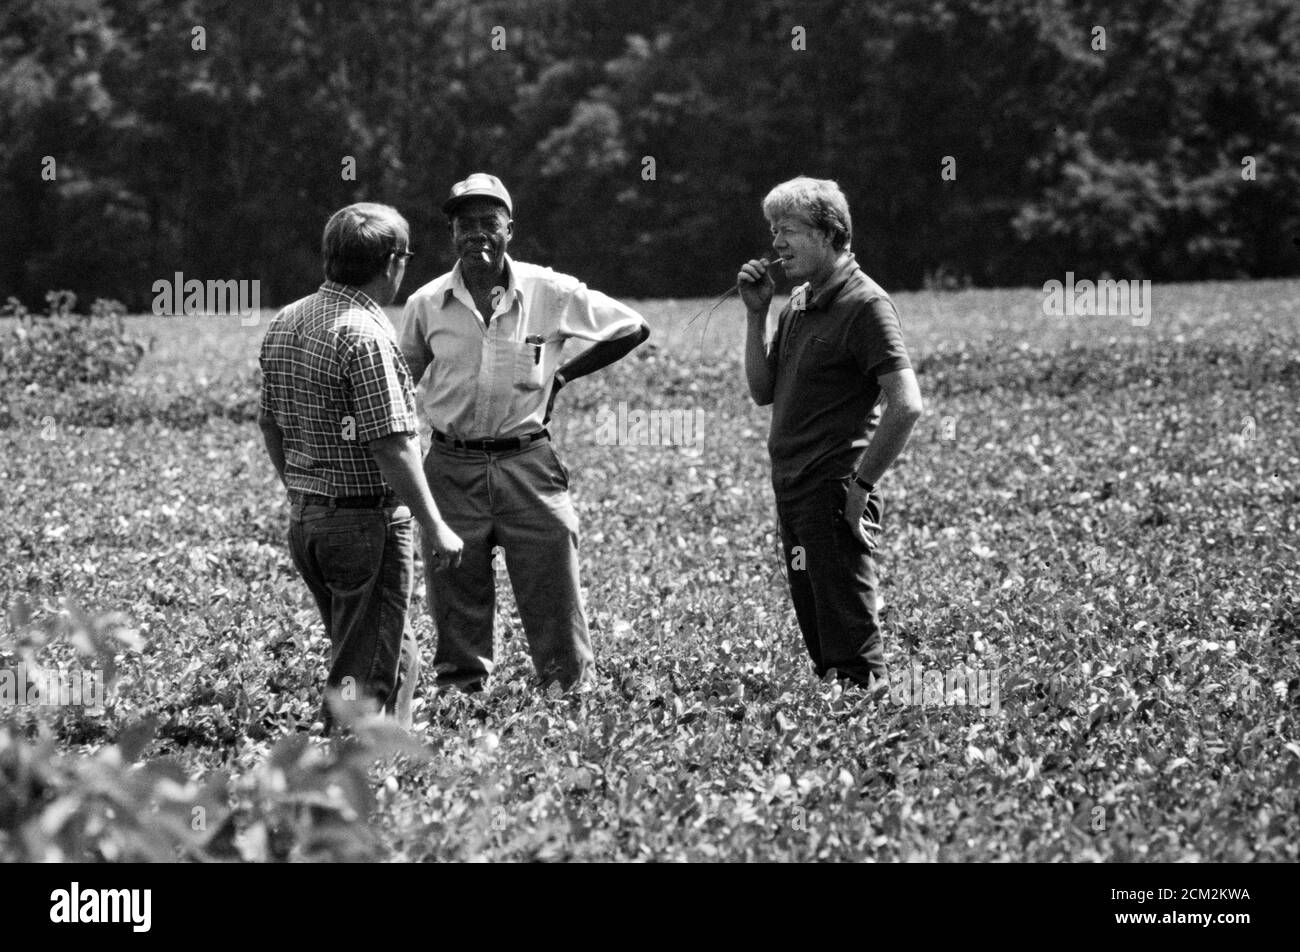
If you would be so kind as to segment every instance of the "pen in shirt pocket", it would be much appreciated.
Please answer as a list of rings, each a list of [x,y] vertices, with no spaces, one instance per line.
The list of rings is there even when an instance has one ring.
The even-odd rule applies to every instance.
[[[545,338],[540,335],[530,335],[525,338],[525,343],[533,345],[534,349],[534,361],[535,365],[540,363],[540,358],[542,346],[545,342]]]

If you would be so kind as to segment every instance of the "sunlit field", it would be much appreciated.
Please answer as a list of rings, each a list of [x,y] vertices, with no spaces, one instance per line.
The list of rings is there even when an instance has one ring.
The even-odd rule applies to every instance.
[[[896,295],[927,409],[904,456],[886,478],[881,570],[887,658],[896,675],[885,698],[814,678],[785,591],[765,447],[768,412],[748,400],[741,361],[744,315],[735,299],[687,326],[708,301],[643,301],[653,337],[623,363],[563,390],[552,426],[583,525],[583,577],[599,672],[592,690],[572,698],[538,693],[504,573],[499,580],[501,667],[485,694],[417,696],[417,751],[331,750],[313,734],[328,641],[284,541],[287,507],[255,426],[257,348],[265,329],[233,318],[128,318],[154,344],[131,381],[60,394],[6,393],[0,435],[2,666],[69,604],[93,619],[117,611],[140,638],[109,649],[116,670],[104,711],[15,707],[0,750],[0,857],[147,858],[169,851],[196,858],[755,860],[1300,860],[1300,505],[1300,281],[1155,286],[1149,327],[1122,317],[1045,317],[1039,289]],[[605,446],[596,433],[622,401],[629,410],[702,410],[703,437],[693,446]],[[135,832],[115,805],[152,799],[177,830]],[[421,592],[413,611],[429,675],[435,638]],[[38,647],[46,660],[70,659],[70,645]],[[76,795],[52,821],[53,789]],[[67,758],[38,753],[40,730]]]

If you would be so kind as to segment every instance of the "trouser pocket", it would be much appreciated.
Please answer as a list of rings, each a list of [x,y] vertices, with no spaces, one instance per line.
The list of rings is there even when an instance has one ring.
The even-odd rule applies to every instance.
[[[873,489],[868,495],[865,506],[858,520],[867,541],[865,547],[852,532],[845,518],[845,506],[847,501],[851,476],[830,482],[833,487],[832,503],[830,507],[832,516],[837,528],[841,528],[852,540],[855,545],[869,553],[874,553],[878,547],[883,529],[883,496],[878,489]]]

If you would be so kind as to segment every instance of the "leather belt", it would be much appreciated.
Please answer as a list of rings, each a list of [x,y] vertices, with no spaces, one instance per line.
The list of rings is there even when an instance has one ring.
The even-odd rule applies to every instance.
[[[289,495],[292,502],[308,505],[315,505],[342,508],[390,508],[398,505],[397,497],[393,492],[379,495],[332,497],[318,494],[295,491],[291,491]]]
[[[505,452],[524,448],[537,441],[551,437],[546,428],[520,437],[477,440],[463,440],[454,438],[436,430],[432,430],[433,439],[455,448],[484,452]]]

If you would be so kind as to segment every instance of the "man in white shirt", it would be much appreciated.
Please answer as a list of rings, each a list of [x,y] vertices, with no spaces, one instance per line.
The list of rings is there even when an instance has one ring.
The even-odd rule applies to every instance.
[[[557,681],[565,690],[587,679],[593,656],[579,590],[578,519],[568,493],[569,476],[545,429],[557,391],[568,383],[622,358],[650,335],[641,315],[572,277],[511,259],[506,252],[513,233],[512,200],[497,177],[476,172],[454,186],[442,209],[449,217],[452,244],[458,260],[452,271],[419,288],[406,303],[400,348],[416,382],[429,373],[423,406],[434,436],[423,468],[445,521],[465,541],[460,566],[440,573],[438,557],[428,552],[426,580],[438,637],[435,665],[438,684],[479,691],[494,667],[495,580],[492,563],[492,548],[502,546],[536,672],[544,687]],[[562,364],[562,350],[570,338],[594,342],[591,348]]]

